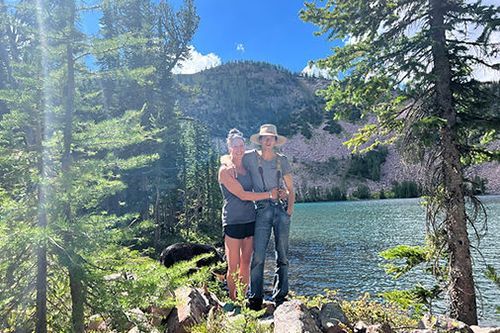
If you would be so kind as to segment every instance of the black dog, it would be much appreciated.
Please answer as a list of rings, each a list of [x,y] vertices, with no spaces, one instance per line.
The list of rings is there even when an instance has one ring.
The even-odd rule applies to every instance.
[[[207,266],[223,262],[223,258],[220,256],[215,247],[208,245],[193,243],[176,243],[169,246],[163,250],[160,256],[160,261],[164,266],[169,267],[181,261],[190,260],[199,255],[207,253],[214,254],[211,257],[199,260],[196,265],[199,269],[199,267]]]

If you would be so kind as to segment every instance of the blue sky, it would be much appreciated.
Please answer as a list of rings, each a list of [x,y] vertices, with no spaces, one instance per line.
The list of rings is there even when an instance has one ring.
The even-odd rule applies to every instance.
[[[202,55],[212,53],[220,58],[222,62],[234,60],[250,60],[263,61],[280,65],[294,72],[301,72],[309,60],[315,60],[328,56],[331,52],[331,47],[338,43],[328,42],[325,36],[316,36],[312,33],[318,29],[314,25],[301,21],[298,14],[304,2],[299,0],[251,0],[247,1],[231,0],[196,0],[195,2],[200,20],[200,24],[193,40],[193,47]]]
[[[315,36],[314,32],[318,30],[316,26],[302,21],[299,17],[299,12],[304,6],[304,0],[194,0],[200,20],[198,28],[192,41],[192,59],[173,72],[182,73],[192,73],[230,61],[239,60],[246,60],[263,61],[282,66],[294,72],[301,72],[310,60],[318,60],[331,54],[331,48],[341,43],[338,41],[334,42],[326,40],[326,36]],[[93,11],[83,17],[82,29],[87,33],[93,34],[97,33],[99,16]],[[176,7],[182,4],[183,0],[169,0]]]

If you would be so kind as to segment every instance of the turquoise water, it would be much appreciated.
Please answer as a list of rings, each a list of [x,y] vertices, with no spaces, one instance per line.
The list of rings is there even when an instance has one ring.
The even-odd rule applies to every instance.
[[[341,295],[348,299],[357,298],[365,292],[375,294],[397,288],[410,288],[417,282],[429,283],[429,279],[423,279],[421,274],[415,272],[396,281],[386,275],[381,265],[385,262],[377,253],[398,244],[419,245],[423,244],[425,227],[425,212],[418,199],[394,199],[387,200],[311,203],[297,204],[293,218],[290,239],[290,289],[298,294],[307,295],[314,295],[322,292],[325,288],[338,290]],[[495,306],[500,306],[500,290],[484,277],[484,262],[492,264],[500,273],[500,196],[486,196],[481,199],[488,209],[488,232],[486,237],[481,240],[480,247],[482,256],[473,250],[475,269],[475,280],[482,298],[478,303],[482,325],[500,325],[500,315],[495,313]],[[266,280],[268,287],[273,268],[273,255],[271,251],[266,266]]]

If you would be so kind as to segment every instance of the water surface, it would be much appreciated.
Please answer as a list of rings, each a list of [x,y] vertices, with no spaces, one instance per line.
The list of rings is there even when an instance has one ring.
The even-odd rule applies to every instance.
[[[297,204],[293,218],[290,239],[290,289],[299,294],[310,295],[322,293],[325,288],[338,290],[341,295],[348,299],[357,298],[365,292],[374,294],[398,288],[410,288],[417,282],[431,284],[431,278],[424,278],[420,272],[414,272],[398,280],[394,280],[387,275],[381,266],[385,261],[379,256],[379,252],[398,244],[422,245],[424,241],[425,223],[425,212],[418,199],[394,199],[385,200],[309,203]],[[479,305],[482,325],[500,325],[500,315],[495,313],[495,306],[500,306],[500,289],[484,277],[485,262],[493,265],[500,273],[500,196],[486,196],[481,198],[488,209],[488,232],[486,237],[481,240],[480,247],[482,257],[477,251],[473,251],[476,283],[482,296]],[[266,283],[268,287],[274,265],[271,251],[266,266]]]

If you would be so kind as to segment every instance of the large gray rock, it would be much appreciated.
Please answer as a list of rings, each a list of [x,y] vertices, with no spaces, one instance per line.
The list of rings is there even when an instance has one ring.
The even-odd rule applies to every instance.
[[[382,324],[379,324],[369,325],[366,330],[367,333],[393,333],[393,331],[390,325],[386,323]]]
[[[286,301],[274,311],[274,332],[277,333],[321,333],[321,329],[317,326],[313,317],[305,305],[298,300]]]
[[[202,290],[186,287],[182,287],[175,290],[176,302],[176,306],[170,314],[167,320],[167,332],[172,333],[187,333],[190,326],[201,323],[211,308],[209,299],[204,294]]]
[[[163,324],[164,322],[168,317],[172,311],[174,307],[161,307],[153,306],[153,305],[148,307],[146,311],[151,318],[151,322],[153,326],[159,326]]]
[[[366,333],[367,331],[368,325],[362,321],[358,321],[355,325],[353,329],[353,332],[356,333]]]
[[[470,327],[474,333],[500,333],[500,327],[481,327],[474,325],[470,326]]]
[[[437,315],[425,314],[418,324],[418,329],[429,329],[435,331],[439,330],[441,331],[454,332],[473,333],[472,329],[466,324],[462,322],[455,319],[450,318],[443,315]]]
[[[319,321],[323,332],[334,333],[340,332],[344,331],[342,326],[348,326],[348,321],[343,311],[338,303],[331,302],[323,305],[319,313]]]

